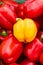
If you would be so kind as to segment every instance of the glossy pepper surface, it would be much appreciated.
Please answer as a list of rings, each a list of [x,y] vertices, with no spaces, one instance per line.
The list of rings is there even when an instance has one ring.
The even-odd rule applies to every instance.
[[[32,61],[38,62],[39,60],[39,58],[43,48],[43,44],[39,41],[40,40],[36,38],[34,41],[29,44],[27,44],[24,50],[24,53],[26,57]]]
[[[5,39],[1,44],[0,51],[1,49],[0,54],[0,55],[4,62],[9,63],[15,62],[20,56],[23,50],[23,46],[22,43],[21,43],[17,40],[11,35],[11,36],[6,37]]]
[[[3,0],[3,2],[7,4],[12,10],[12,11],[17,10],[18,6],[19,6],[17,2],[9,0],[5,1],[7,0]]]
[[[24,13],[24,4],[19,4],[18,9],[17,8],[18,12],[17,13],[18,17],[24,19],[26,17]]]
[[[11,8],[13,7],[14,9],[14,7],[13,5],[10,9],[9,5],[3,2],[2,3],[0,2],[1,3],[0,6],[0,23],[1,27],[3,27],[5,29],[12,29],[12,25],[16,22],[16,16],[17,18],[15,10],[13,12]]]
[[[43,64],[43,51],[40,56],[40,63]]]
[[[22,13],[25,13],[23,14],[23,18],[25,15],[26,17],[34,18],[40,15],[43,14],[43,0],[23,0],[25,2],[21,4],[21,7],[19,7],[19,10],[21,9],[21,11],[19,11],[19,17],[22,17],[21,11],[22,11]],[[19,2],[20,0],[15,0]],[[23,7],[23,9],[20,8]],[[22,0],[21,0],[22,1]],[[23,5],[22,4],[23,4]]]
[[[25,20],[20,19],[14,24],[13,29],[13,34],[19,41],[23,42],[27,41],[25,42],[29,42],[33,41],[36,36],[37,32],[37,27],[33,20],[28,18],[23,19]]]

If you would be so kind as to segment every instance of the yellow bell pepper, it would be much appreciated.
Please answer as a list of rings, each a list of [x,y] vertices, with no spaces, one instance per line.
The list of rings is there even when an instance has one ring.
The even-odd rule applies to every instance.
[[[13,35],[21,42],[26,42],[24,41],[29,42],[33,41],[36,36],[37,32],[37,27],[33,20],[28,18],[23,19],[25,20],[20,19],[14,24],[13,29]]]

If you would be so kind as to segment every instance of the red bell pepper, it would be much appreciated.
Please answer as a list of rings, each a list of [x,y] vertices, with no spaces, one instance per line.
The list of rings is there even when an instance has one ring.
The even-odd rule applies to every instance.
[[[25,2],[21,4],[21,7],[24,7],[22,8],[24,9],[18,8],[22,10],[20,11],[18,11],[19,15],[19,17],[22,17],[21,11],[22,11],[22,14],[24,10],[24,14],[23,17],[25,15],[27,17],[33,18],[38,16],[42,14],[43,14],[43,0],[15,0],[20,3],[21,3],[21,1]],[[22,4],[23,4],[24,5],[22,5]]]
[[[18,3],[14,1],[8,0],[3,0],[3,2],[7,4],[12,10],[12,11],[17,10],[18,6]]]
[[[40,56],[40,63],[43,64],[43,51]]]
[[[12,63],[16,61],[20,56],[23,50],[23,46],[21,42],[19,42],[16,38],[15,40],[15,36],[14,38],[11,34],[11,36],[6,37],[4,41],[1,43],[0,50],[0,54],[1,60],[2,58],[4,62],[7,63]]]
[[[42,14],[43,12],[43,0],[27,0],[27,3],[24,4],[24,11],[27,17],[33,18],[38,16]],[[30,1],[30,2],[29,3],[29,1]]]
[[[5,29],[12,29],[12,25],[16,22],[16,16],[17,18],[16,13],[16,12],[11,10],[11,8],[9,7],[10,6],[4,3],[2,3],[0,2],[1,3],[0,6],[0,25]],[[13,5],[13,7],[14,7],[14,6]]]
[[[26,16],[24,14],[24,10],[23,12],[24,8],[24,4],[19,4],[17,14],[19,18],[23,18],[23,20]]]
[[[7,30],[7,33],[9,36],[13,34],[13,33],[11,30]]]
[[[19,64],[21,65],[37,65],[35,63],[30,61],[27,59],[26,59]]]
[[[11,65],[20,65],[16,63],[11,63],[13,64],[8,64]]]
[[[43,48],[43,44],[39,41],[40,40],[36,38],[34,41],[26,45],[25,50],[24,48],[24,53],[26,57],[30,59],[32,61],[38,62],[39,61],[39,57]]]
[[[38,39],[42,42],[43,45],[43,31],[39,31],[37,35]],[[43,63],[43,50],[42,48],[42,52],[41,52],[39,60],[42,65]]]

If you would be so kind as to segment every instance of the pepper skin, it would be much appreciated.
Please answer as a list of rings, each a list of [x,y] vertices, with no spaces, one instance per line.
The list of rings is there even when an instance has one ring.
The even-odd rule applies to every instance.
[[[9,0],[5,1],[7,0],[3,0],[3,2],[7,4],[12,10],[12,11],[17,10],[18,6],[19,6],[17,2]]]
[[[19,65],[16,63],[11,63],[13,64],[8,64],[11,65]]]
[[[5,38],[4,37],[0,35],[0,44]]]
[[[23,16],[29,17],[28,18],[35,18],[35,17],[38,17],[39,15],[43,14],[43,0],[25,0],[25,2],[21,4],[21,7],[19,7],[19,10],[21,9],[21,11],[18,11],[19,14],[19,17],[22,17],[22,15],[20,14],[21,13],[21,11],[25,14]],[[19,1],[19,0],[16,0],[16,1]],[[20,8],[23,7],[23,9]],[[21,1],[22,1],[22,0]],[[23,5],[22,5],[23,4]]]
[[[35,63],[30,61],[27,59],[26,59],[19,64],[21,65],[37,65]]]
[[[5,4],[1,4],[0,7],[0,22],[1,26],[5,29],[12,29],[12,25],[16,22],[16,16],[17,18],[16,13],[16,12],[11,10],[11,9],[8,5],[4,3]],[[4,22],[4,23],[3,24],[3,22]]]
[[[10,64],[16,61],[20,56],[23,50],[23,46],[22,43],[20,43],[16,38],[15,40],[15,36],[14,38],[11,34],[11,36],[6,37],[4,41],[1,43],[0,50],[0,54],[1,60],[2,58],[5,63],[10,63]]]
[[[18,19],[18,21],[14,24],[13,29],[13,35],[21,42],[29,42],[33,41],[36,36],[37,32],[37,27],[35,23],[32,19],[26,18],[24,20],[20,19]]]
[[[20,4],[18,7],[18,12],[17,13],[18,17],[24,19],[26,17],[23,10],[24,10],[24,4]]]
[[[43,51],[40,56],[40,63],[43,64]]]
[[[32,61],[38,62],[39,60],[40,55],[43,48],[43,44],[39,41],[40,40],[36,38],[34,41],[29,44],[27,44],[24,50],[24,52],[25,56],[31,60]]]
[[[43,0],[27,0],[26,4],[25,2],[24,4],[24,8],[25,16],[32,18],[36,17],[42,14],[43,14]],[[29,1],[30,1],[30,2],[29,3]]]
[[[1,27],[3,27],[5,29],[12,29],[12,26],[10,22],[0,13],[0,23]],[[3,24],[3,22],[4,22],[4,23]]]

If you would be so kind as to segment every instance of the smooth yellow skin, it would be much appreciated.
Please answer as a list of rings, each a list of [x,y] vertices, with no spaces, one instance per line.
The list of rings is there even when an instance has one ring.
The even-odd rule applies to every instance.
[[[24,43],[24,21],[21,19],[17,21],[18,22],[14,24],[13,29],[13,33],[16,38],[20,41],[23,41]]]
[[[26,42],[24,41],[29,42],[33,41],[36,36],[37,32],[37,28],[36,25],[32,19],[27,18],[23,20],[22,19],[18,20],[17,23],[14,24],[13,29],[13,35],[21,42]]]

